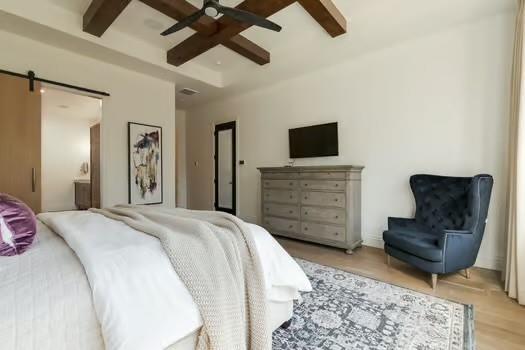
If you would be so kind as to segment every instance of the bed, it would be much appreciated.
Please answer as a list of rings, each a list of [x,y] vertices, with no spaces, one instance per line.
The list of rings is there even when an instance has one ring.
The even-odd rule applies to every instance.
[[[167,259],[158,240],[121,223],[95,213],[85,212],[44,213],[39,216],[37,237],[31,248],[22,255],[11,257],[0,257],[0,341],[3,349],[21,350],[106,349],[109,337],[108,328],[120,336],[118,349],[178,350],[194,349],[202,321],[198,309],[184,285],[180,280]],[[249,224],[261,260],[267,297],[268,325],[273,331],[291,318],[293,311],[293,302],[300,298],[300,291],[311,291],[311,285],[299,266],[265,230],[258,226]],[[119,278],[109,275],[102,279],[89,278],[86,271],[92,271],[92,267],[83,266],[78,256],[60,235],[43,222],[64,217],[71,221],[85,220],[74,229],[80,238],[93,241],[94,261],[110,270],[119,270]],[[133,259],[125,255],[133,249]],[[107,294],[112,296],[101,299],[99,294]],[[162,341],[157,342],[158,337],[164,337]]]

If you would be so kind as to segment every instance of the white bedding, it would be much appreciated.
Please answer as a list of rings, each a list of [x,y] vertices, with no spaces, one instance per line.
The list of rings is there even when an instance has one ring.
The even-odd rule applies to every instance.
[[[5,339],[14,342],[6,349],[101,349],[100,322],[107,349],[163,349],[196,331],[202,323],[198,310],[187,290],[174,271],[156,238],[138,232],[123,224],[90,212],[66,212],[40,215],[41,219],[53,225],[56,231],[60,232],[83,263],[93,292],[93,298],[89,295],[90,290],[78,259],[64,243],[41,224],[37,243],[24,255],[7,259],[0,267],[0,295],[9,297],[0,299],[0,339],[3,349]],[[252,224],[251,227],[263,266],[265,283],[270,301],[289,301],[298,297],[298,290],[308,291],[312,287],[301,269],[265,230]],[[50,339],[48,329],[55,335],[57,327],[64,329],[61,340]],[[22,311],[13,307],[20,303],[20,299],[29,300],[25,305],[28,309]],[[27,337],[20,337],[19,330],[25,330]],[[25,319],[17,318],[22,313]],[[17,325],[9,324],[13,319]],[[14,344],[21,341],[28,344]],[[39,332],[31,332],[38,327]],[[92,308],[96,310],[97,320]],[[13,280],[17,286],[13,289]]]
[[[22,255],[11,257],[0,257],[0,348],[8,350],[104,350],[104,344],[99,324],[93,306],[90,288],[82,266],[75,254],[64,242],[61,238],[49,230],[46,226],[39,222],[37,236],[31,248]]]

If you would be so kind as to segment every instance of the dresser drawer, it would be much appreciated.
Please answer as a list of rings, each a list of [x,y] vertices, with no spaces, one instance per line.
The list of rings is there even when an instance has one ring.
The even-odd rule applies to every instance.
[[[296,220],[292,220],[273,217],[265,217],[263,221],[263,226],[271,232],[273,230],[283,232],[299,233],[299,222]]]
[[[345,188],[346,181],[322,180],[302,180],[300,183],[300,187],[304,190],[316,190],[343,191]]]
[[[346,232],[345,228],[341,226],[327,225],[304,222],[301,225],[301,233],[308,236],[336,241],[344,242],[346,239]]]
[[[288,205],[284,205],[269,203],[263,203],[263,211],[265,216],[278,216],[288,218],[298,219],[300,216],[300,211],[298,206]]]
[[[263,192],[263,197],[264,201],[268,202],[289,203],[293,204],[298,203],[299,199],[299,192],[291,190],[277,190],[265,189]]]
[[[303,172],[299,175],[302,179],[327,180],[345,180],[346,173],[344,172]]]
[[[270,179],[295,179],[299,178],[299,173],[297,172],[272,172],[270,173],[264,173],[263,176],[263,180]]]
[[[301,203],[305,205],[324,206],[340,207],[343,208],[345,207],[345,200],[346,198],[344,193],[319,192],[302,192]]]
[[[298,180],[280,180],[270,179],[266,179],[264,180],[263,181],[263,187],[266,188],[277,188],[282,189],[297,188],[298,184]]]
[[[331,223],[336,224],[345,224],[346,215],[344,209],[319,208],[317,207],[301,207],[301,220],[306,221],[318,221]]]

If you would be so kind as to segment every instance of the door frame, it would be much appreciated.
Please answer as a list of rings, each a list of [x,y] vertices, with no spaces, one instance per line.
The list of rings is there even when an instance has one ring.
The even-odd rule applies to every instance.
[[[215,125],[214,136],[214,166],[215,170],[214,175],[214,209],[217,211],[221,211],[236,215],[237,211],[237,150],[236,121],[232,121]],[[219,149],[218,139],[219,131],[232,130],[232,209],[219,207],[219,185],[218,187],[219,170],[218,163],[219,165],[218,147]]]

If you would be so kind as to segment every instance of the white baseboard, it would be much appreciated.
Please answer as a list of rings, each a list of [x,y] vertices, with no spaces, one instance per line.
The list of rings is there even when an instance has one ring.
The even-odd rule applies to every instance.
[[[474,266],[493,270],[502,271],[504,268],[505,262],[505,258],[496,256],[497,257],[487,257],[479,255]],[[377,248],[382,249],[384,248],[384,242],[382,236],[376,235],[363,235],[363,245]]]
[[[504,270],[505,262],[505,258],[503,257],[490,257],[478,256],[475,266],[478,267],[489,269],[493,270],[502,271]]]
[[[383,249],[384,247],[384,242],[382,236],[372,235],[364,235],[363,238],[363,245]]]

